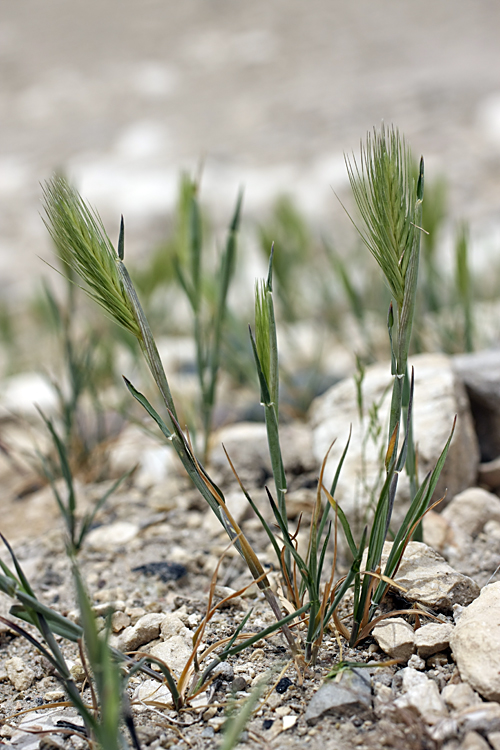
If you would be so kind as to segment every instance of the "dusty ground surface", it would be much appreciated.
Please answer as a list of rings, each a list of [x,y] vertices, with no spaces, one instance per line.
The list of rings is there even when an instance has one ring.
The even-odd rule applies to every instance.
[[[3,0],[0,15],[0,192],[2,203],[0,223],[0,267],[2,294],[14,299],[27,292],[44,269],[35,254],[47,257],[48,241],[39,218],[40,183],[61,166],[103,214],[114,238],[121,212],[127,219],[128,253],[137,259],[165,231],[168,213],[174,204],[178,173],[205,160],[204,197],[225,224],[239,184],[246,185],[245,215],[261,215],[277,192],[292,192],[305,213],[319,218],[339,236],[344,218],[330,188],[342,192],[346,182],[342,153],[357,149],[360,137],[381,121],[397,124],[417,152],[427,158],[429,179],[442,172],[450,181],[451,217],[472,219],[478,242],[474,262],[478,262],[480,245],[491,254],[500,194],[500,53],[498,45],[499,4],[469,0],[423,0],[417,4],[362,0],[355,3],[333,3],[326,0],[239,3],[198,0],[186,2],[55,0],[48,2]]]

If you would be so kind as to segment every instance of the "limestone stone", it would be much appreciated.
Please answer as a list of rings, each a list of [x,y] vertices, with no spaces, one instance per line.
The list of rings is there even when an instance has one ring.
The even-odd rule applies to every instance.
[[[28,689],[33,683],[35,679],[35,672],[19,657],[15,656],[5,661],[5,670],[10,681],[14,686],[16,690],[23,691]]]
[[[380,471],[380,451],[386,449],[391,378],[389,362],[370,366],[366,370],[362,388],[366,415],[373,404],[378,405],[380,436],[375,440],[363,438],[368,426],[368,416],[362,429],[358,415],[356,387],[353,378],[343,380],[313,402],[309,413],[313,434],[313,447],[318,464],[322,461],[333,440],[337,440],[330,453],[325,480],[327,486],[331,481],[348,438],[349,426],[352,425],[352,438],[337,488],[337,499],[350,520],[362,511],[369,496],[365,486],[372,487]],[[419,450],[419,469],[421,481],[434,465],[449,436],[455,413],[458,417],[454,437],[434,497],[439,498],[448,490],[449,498],[475,483],[479,458],[478,447],[465,389],[454,373],[449,358],[440,354],[426,354],[413,357],[410,363],[415,369],[414,434]],[[394,514],[396,524],[402,519],[409,494],[407,478],[400,476]],[[365,461],[366,477],[362,482],[361,465],[363,441],[366,447]]]
[[[127,544],[133,540],[137,535],[139,531],[139,527],[135,524],[127,521],[117,521],[117,522],[100,526],[89,532],[86,539],[87,545],[95,550],[103,551]]]
[[[468,682],[485,700],[496,701],[500,700],[500,581],[483,587],[479,597],[464,610],[450,638],[450,643],[462,680]]]
[[[467,733],[464,738],[460,746],[460,750],[490,750],[490,747],[487,741],[478,733],[473,731]]]
[[[481,704],[481,700],[477,693],[472,689],[468,683],[462,682],[463,683],[449,684],[444,687],[441,694],[442,697],[449,709],[453,711],[462,711],[472,706]]]
[[[165,662],[170,670],[174,672],[179,677],[192,652],[192,645],[184,638],[180,635],[174,635],[167,640],[152,647],[149,651],[152,655]]]
[[[394,701],[394,705],[400,709],[410,709],[419,715],[427,724],[432,725],[442,720],[448,713],[445,704],[441,697],[436,683],[430,679],[423,673],[407,667],[400,671],[403,678],[403,694]]]
[[[452,610],[454,605],[467,605],[479,595],[479,587],[472,579],[456,571],[436,552],[425,544],[420,542],[410,542],[407,546],[401,563],[394,579],[397,584],[403,587],[405,598],[413,602],[418,602],[438,610],[447,612]],[[382,570],[392,547],[392,542],[386,542],[383,547],[382,562]]]
[[[424,625],[415,631],[415,644],[417,649],[418,655],[425,659],[429,656],[447,648],[449,644],[449,639],[453,628],[453,624],[432,622]]]
[[[467,708],[458,715],[458,725],[463,732],[476,731],[485,734],[500,731],[500,705],[496,702],[482,702],[478,705]]]
[[[363,670],[348,670],[341,673],[339,680],[330,680],[324,683],[321,687],[313,696],[306,710],[305,719],[308,724],[315,724],[326,715],[333,715],[339,717],[370,711],[372,707],[371,684],[369,675],[363,674]]]
[[[493,494],[479,487],[471,487],[454,496],[447,507],[443,511],[442,515],[449,522],[451,526],[472,537],[480,533],[488,521],[492,520],[500,522],[500,498]]]
[[[373,629],[372,634],[382,651],[383,651],[391,657],[406,663],[415,649],[415,637],[413,627],[403,619],[395,617],[384,620]]]
[[[161,624],[165,617],[163,613],[149,613],[144,615],[137,621],[135,625],[127,627],[119,636],[117,640],[117,647],[123,651],[131,651],[136,650],[158,637]]]

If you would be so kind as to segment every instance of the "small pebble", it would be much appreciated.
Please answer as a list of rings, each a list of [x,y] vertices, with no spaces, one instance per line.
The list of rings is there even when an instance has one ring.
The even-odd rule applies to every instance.
[[[282,694],[286,692],[289,687],[293,684],[291,680],[287,677],[283,677],[278,683],[276,687],[276,692],[280,694]]]
[[[265,719],[262,725],[264,730],[268,730],[273,726],[274,720],[270,719]]]
[[[245,678],[241,676],[239,676],[234,678],[231,684],[231,688],[234,692],[245,691],[247,687],[247,682]]]

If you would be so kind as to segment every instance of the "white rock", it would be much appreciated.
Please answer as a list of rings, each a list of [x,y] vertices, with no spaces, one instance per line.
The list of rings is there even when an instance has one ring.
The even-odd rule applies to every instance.
[[[444,687],[441,693],[441,695],[446,704],[451,711],[462,711],[472,706],[481,704],[482,702],[476,692],[472,689],[468,683],[462,682],[463,683],[449,684]]]
[[[390,656],[403,662],[407,662],[415,649],[415,640],[413,628],[403,618],[388,618],[380,623],[373,629],[372,634],[382,651]]]
[[[1,413],[20,414],[27,417],[32,416],[38,416],[37,405],[47,414],[51,414],[57,408],[58,400],[55,390],[48,381],[47,377],[35,372],[28,372],[15,375],[2,382],[0,401]]]
[[[438,610],[451,611],[454,604],[466,605],[474,600],[479,594],[479,588],[473,580],[455,571],[440,555],[425,544],[420,542],[409,542],[394,580],[405,589],[404,597],[410,601],[417,601]],[[392,542],[386,542],[383,547],[382,562],[382,570],[392,547]]]
[[[192,631],[187,628],[179,617],[174,613],[167,613],[162,620],[160,628],[161,635],[164,640],[167,640],[172,637],[179,635],[188,640],[193,635]]]
[[[500,700],[500,582],[496,582],[483,588],[479,597],[463,611],[450,639],[450,644],[463,681],[467,682],[486,700],[496,701]]]
[[[430,725],[435,724],[443,719],[448,713],[444,702],[441,698],[438,688],[435,682],[427,678],[425,674],[407,667],[402,670],[403,676],[403,687],[404,693],[394,701],[394,705],[400,709],[410,709],[417,713],[426,723]]]
[[[131,651],[135,650],[157,638],[160,632],[160,626],[166,615],[160,613],[149,613],[139,618],[135,625],[127,627],[120,635],[117,640],[117,647],[123,651]]]
[[[232,516],[239,525],[245,517],[252,516],[253,512],[251,507],[244,493],[240,490],[225,492],[225,499],[227,507]],[[203,530],[207,532],[211,536],[215,536],[226,533],[223,527],[214,512],[207,506],[203,520]]]
[[[481,735],[476,732],[467,732],[460,746],[460,750],[490,750],[490,747],[488,743]]]
[[[143,682],[138,686],[134,693],[134,699],[141,701],[151,701],[168,704],[172,702],[172,696],[166,685],[151,679]]]
[[[454,496],[447,507],[443,511],[442,516],[450,523],[451,527],[457,529],[471,537],[475,537],[481,532],[488,521],[500,522],[500,498],[492,493],[478,487],[472,487]]]
[[[449,644],[449,639],[454,626],[448,623],[441,623],[433,622],[424,625],[415,631],[415,643],[419,656],[426,658],[431,655],[447,648]]]
[[[192,645],[186,639],[179,635],[170,637],[167,641],[157,644],[149,650],[152,655],[165,662],[169,669],[175,673],[179,677],[192,652]]]
[[[134,425],[128,425],[120,434],[110,448],[109,455],[111,470],[116,474],[123,473],[138,465],[134,478],[135,485],[144,488],[164,482],[179,470],[179,462],[172,448],[163,438],[159,430],[157,438],[147,433]]]
[[[23,691],[28,689],[33,683],[35,679],[35,672],[19,657],[15,656],[5,662],[5,667],[9,680],[14,686],[16,690]]]
[[[136,537],[139,532],[139,527],[134,523],[123,521],[117,521],[117,522],[97,527],[88,533],[86,540],[88,546],[96,550],[105,551],[111,548],[128,544]]]
[[[472,485],[476,478],[479,459],[478,447],[464,386],[454,374],[448,357],[436,354],[414,356],[410,363],[415,369],[414,434],[418,446],[420,479],[434,466],[449,436],[455,414],[458,418],[454,437],[435,494],[436,498],[442,497],[447,487],[449,497]],[[332,479],[348,437],[349,425],[352,425],[352,438],[337,488],[337,499],[349,519],[363,511],[367,495],[360,482],[363,435],[359,422],[356,390],[354,379],[350,378],[339,383],[313,402],[310,412],[310,422],[313,428],[313,445],[317,462],[322,461],[332,441],[337,440],[331,451],[325,481],[327,487]],[[387,444],[388,415],[391,395],[387,388],[392,382],[389,363],[374,365],[366,369],[363,385],[363,392],[366,414],[372,404],[382,403],[379,410],[379,420],[382,426],[380,437],[375,443],[370,438],[366,443],[366,475],[368,486],[373,486],[380,469],[380,449]],[[409,493],[406,476],[400,476],[394,514],[395,525],[403,517]]]

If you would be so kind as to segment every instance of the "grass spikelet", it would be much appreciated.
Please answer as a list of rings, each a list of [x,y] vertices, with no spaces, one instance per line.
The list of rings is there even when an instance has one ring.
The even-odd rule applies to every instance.
[[[54,242],[63,264],[74,269],[87,286],[86,292],[120,325],[139,339],[141,334],[132,306],[121,281],[118,266],[121,261],[105,231],[102,221],[97,213],[85,203],[77,191],[68,184],[64,177],[56,174],[43,188],[45,217],[44,222]],[[120,236],[123,237],[123,221]]]

